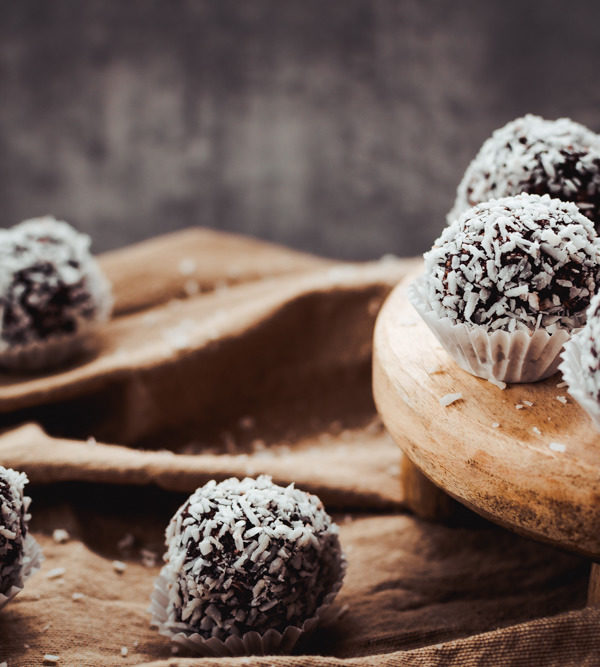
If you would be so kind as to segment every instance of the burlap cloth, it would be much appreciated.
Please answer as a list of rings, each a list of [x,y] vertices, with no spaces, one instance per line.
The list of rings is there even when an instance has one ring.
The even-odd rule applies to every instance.
[[[341,265],[239,237],[192,230],[106,255],[101,260],[117,292],[115,318],[100,335],[99,350],[60,372],[40,377],[0,376],[0,463],[27,472],[31,481],[33,532],[45,551],[46,562],[18,597],[0,612],[0,659],[11,665],[40,665],[46,653],[60,655],[60,665],[473,665],[600,664],[599,609],[584,608],[589,564],[579,558],[518,537],[463,510],[444,523],[423,522],[404,510],[400,478],[401,454],[378,422],[370,393],[371,335],[376,314],[389,289],[415,267],[413,261],[391,259],[360,265]],[[200,660],[172,653],[170,643],[149,626],[148,602],[162,553],[163,531],[170,516],[191,490],[208,479],[264,472],[318,494],[341,525],[341,539],[349,560],[347,579],[338,599],[339,619],[298,643],[293,656]],[[62,545],[51,538],[54,528],[66,528],[71,539]],[[127,564],[123,573],[114,570],[115,559]],[[63,576],[47,577],[54,568],[65,568]]]

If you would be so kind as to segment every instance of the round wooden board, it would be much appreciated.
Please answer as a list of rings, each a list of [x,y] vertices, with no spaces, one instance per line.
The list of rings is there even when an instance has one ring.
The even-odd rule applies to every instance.
[[[373,370],[374,394],[378,410],[391,435],[416,466],[441,489],[483,516],[523,534],[578,552],[596,560],[600,560],[600,436],[585,413],[563,387],[557,387],[563,378],[559,374],[540,383],[512,385],[503,390],[462,370],[446,353],[409,303],[406,296],[407,283],[402,283],[392,292],[379,315],[375,330]],[[462,399],[444,408],[440,401],[446,394],[462,393]],[[558,396],[565,396],[567,404],[560,402]]]

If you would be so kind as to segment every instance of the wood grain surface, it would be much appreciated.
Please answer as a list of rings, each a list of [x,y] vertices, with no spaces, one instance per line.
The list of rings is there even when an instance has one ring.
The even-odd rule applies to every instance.
[[[374,351],[374,393],[376,404],[386,426],[398,444],[423,473],[449,494],[480,514],[516,531],[578,552],[595,559],[600,558],[600,437],[587,416],[562,387],[560,374],[536,384],[513,385],[503,390],[460,369],[447,355],[407,301],[405,282],[394,290],[381,310],[375,330]],[[439,400],[450,393],[460,393],[462,397],[445,408]]]

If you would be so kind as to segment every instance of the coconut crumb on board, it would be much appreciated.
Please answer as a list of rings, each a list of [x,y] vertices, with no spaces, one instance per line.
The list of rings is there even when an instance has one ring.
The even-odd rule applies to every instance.
[[[530,407],[531,407],[535,404],[531,401],[527,400],[523,400],[522,402],[525,406]]]
[[[532,427],[532,430],[536,435],[541,436],[542,434],[540,430],[537,426],[533,426],[535,427]]]
[[[126,646],[122,646],[120,650],[120,653],[122,657],[127,657],[128,653],[128,649]]]
[[[567,398],[563,395],[558,395],[554,397],[557,398],[555,399],[564,405],[566,405],[568,402]]]
[[[83,593],[79,592],[73,592],[72,596],[71,596],[73,601],[77,601],[82,600],[85,596]]]
[[[70,534],[64,529],[55,529],[53,532],[52,537],[55,543],[60,544],[66,543],[70,538]]]
[[[488,382],[502,390],[506,389],[507,384],[505,382],[497,380],[494,378],[487,378]]]
[[[113,570],[118,573],[121,574],[126,570],[127,566],[124,562],[116,560],[115,559],[112,563]]]
[[[496,429],[500,427],[500,423],[498,422],[493,422],[491,425],[491,427]]]
[[[43,657],[43,662],[44,664],[55,665],[60,661],[60,656],[55,654],[45,654]]]
[[[566,445],[556,442],[552,442],[547,446],[553,451],[564,453],[566,450]]]
[[[525,406],[523,404],[519,403],[518,402],[515,406],[515,409],[520,410],[524,409]]]
[[[558,388],[563,388],[568,386],[568,384],[566,381],[562,381],[556,384],[557,389]]]
[[[443,396],[439,399],[439,403],[444,407],[447,407],[452,404],[463,399],[462,393],[459,392],[455,393],[449,393]]]

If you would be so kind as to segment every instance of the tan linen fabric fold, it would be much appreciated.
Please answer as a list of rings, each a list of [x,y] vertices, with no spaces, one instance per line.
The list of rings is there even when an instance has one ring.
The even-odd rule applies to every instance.
[[[329,657],[316,657],[274,656],[230,659],[226,663],[232,667],[253,665],[257,667],[388,667],[434,667],[439,664],[448,667],[479,667],[492,665],[499,667],[530,667],[534,666],[559,667],[566,665],[576,665],[580,667],[593,667],[599,664],[598,627],[600,620],[600,611],[596,607],[576,612],[567,613],[514,626],[506,629],[474,636],[469,638],[414,650],[395,652],[382,656],[372,656],[355,659],[340,659]],[[225,662],[219,659],[204,659],[200,662],[195,659],[171,659],[144,663],[144,667],[221,667]]]
[[[178,664],[185,665],[355,665],[596,664],[598,615],[595,609],[576,611],[584,605],[589,563],[511,534],[464,511],[444,524],[426,523],[401,512],[404,495],[399,476],[402,457],[377,420],[370,389],[371,337],[379,305],[396,282],[419,268],[420,262],[401,260],[341,265],[255,241],[193,229],[101,257],[115,287],[117,306],[114,319],[101,334],[98,350],[69,367],[44,376],[0,377],[0,463],[26,471],[31,480],[33,531],[47,554],[43,568],[0,614],[0,660],[12,665],[40,665],[46,652],[60,655],[60,665]],[[341,618],[300,641],[293,656],[215,660],[172,656],[170,643],[149,627],[148,602],[162,553],[165,525],[189,492],[207,479],[263,472],[319,494],[341,525],[341,538],[350,567],[337,603]],[[64,545],[51,539],[54,528],[67,528],[72,538]],[[128,565],[121,575],[112,566],[116,558]],[[54,568],[66,568],[63,576],[47,577]]]
[[[7,425],[34,419],[44,424],[50,433],[131,444],[148,444],[172,448],[174,433],[185,434],[184,443],[199,436],[210,441],[211,431],[260,410],[267,411],[270,430],[279,422],[281,439],[287,435],[290,411],[294,411],[306,430],[321,413],[347,411],[350,404],[370,404],[370,379],[371,336],[375,317],[386,294],[408,271],[403,261],[341,266],[257,281],[214,293],[169,302],[145,311],[115,318],[101,332],[98,352],[74,366],[44,377],[0,375],[0,409]]]
[[[0,459],[3,465],[27,472],[31,483],[38,484],[67,481],[84,481],[138,485],[153,484],[171,491],[191,492],[211,479],[221,480],[233,476],[241,477],[270,474],[276,483],[286,485],[294,481],[300,488],[318,495],[330,510],[356,508],[366,511],[398,509],[403,500],[402,488],[398,478],[402,453],[375,419],[364,428],[343,431],[343,436],[324,433],[289,444],[274,443],[246,453],[177,455],[170,451],[142,451],[128,447],[50,438],[35,425],[27,425],[0,437]]]
[[[331,261],[295,251],[270,243],[234,234],[198,228],[190,228],[100,255],[101,267],[111,279],[115,295],[114,311],[117,316],[161,304],[175,298],[184,298],[242,283],[263,279],[270,276],[289,274],[331,265]]]
[[[341,540],[350,562],[346,581],[337,601],[337,610],[345,610],[334,624],[320,629],[297,645],[295,658],[274,657],[264,664],[331,665],[326,656],[353,660],[350,664],[402,664],[400,652],[482,632],[582,605],[585,594],[587,565],[579,559],[526,540],[483,522],[451,526],[426,524],[408,516],[351,516],[337,516],[341,526]],[[170,664],[171,648],[169,641],[150,628],[147,607],[158,565],[144,566],[141,561],[142,548],[161,554],[164,525],[183,497],[145,488],[119,487],[113,492],[103,484],[47,488],[39,493],[33,507],[35,532],[47,556],[42,571],[31,579],[23,593],[0,613],[0,658],[12,665],[40,665],[44,653],[59,654],[63,665],[142,664],[160,659],[159,665]],[[425,653],[430,661],[413,659],[409,664],[446,664],[437,660],[441,656],[454,656],[454,664],[482,641],[475,636],[455,648],[446,646]],[[68,529],[73,537],[67,544],[54,544],[48,533],[58,527]],[[181,664],[244,664],[237,661],[196,659]],[[502,630],[515,638],[510,645],[517,653],[520,629]],[[587,634],[585,648],[598,647],[600,640]],[[116,558],[128,566],[121,575],[112,568]],[[56,568],[65,568],[65,575],[55,578],[46,576]],[[119,655],[123,645],[129,649],[126,658]],[[73,593],[84,593],[83,599],[73,600]],[[563,663],[571,657],[561,648]],[[254,657],[247,664],[257,664]]]

